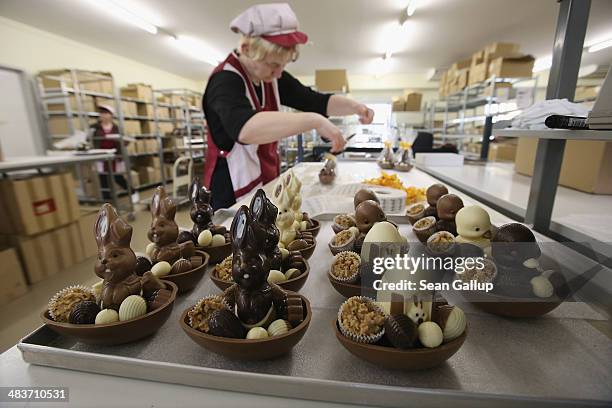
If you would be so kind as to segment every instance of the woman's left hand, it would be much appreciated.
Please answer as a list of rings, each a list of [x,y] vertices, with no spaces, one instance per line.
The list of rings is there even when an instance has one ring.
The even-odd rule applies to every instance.
[[[363,104],[359,104],[357,107],[357,112],[355,113],[359,116],[359,120],[361,124],[371,124],[373,120],[374,115],[374,111]]]

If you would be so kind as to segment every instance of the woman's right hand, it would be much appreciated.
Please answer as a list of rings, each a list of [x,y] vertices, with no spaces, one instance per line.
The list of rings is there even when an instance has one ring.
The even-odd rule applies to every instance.
[[[340,129],[336,126],[328,119],[322,116],[320,124],[316,129],[316,130],[322,138],[326,139],[332,143],[331,153],[337,153],[343,151],[346,144],[346,142]]]

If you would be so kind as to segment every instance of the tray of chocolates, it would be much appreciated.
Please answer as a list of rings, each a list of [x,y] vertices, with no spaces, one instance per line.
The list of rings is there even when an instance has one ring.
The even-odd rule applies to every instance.
[[[405,406],[407,401],[426,406],[443,403],[458,406],[481,404],[564,401],[578,394],[588,399],[605,400],[610,393],[605,385],[612,380],[612,375],[602,362],[612,359],[608,338],[587,322],[576,318],[544,318],[537,321],[503,319],[476,311],[445,296],[453,306],[437,301],[405,299],[403,310],[390,309],[397,301],[386,302],[364,293],[343,294],[330,285],[330,270],[338,255],[337,282],[352,286],[353,272],[356,258],[348,253],[356,251],[344,251],[334,255],[327,245],[316,246],[308,263],[309,276],[298,294],[283,286],[282,282],[269,281],[272,260],[283,257],[279,231],[274,232],[275,218],[265,212],[268,202],[262,198],[261,205],[252,204],[235,214],[244,215],[245,222],[230,227],[234,214],[215,223],[226,225],[230,233],[241,228],[256,239],[232,240],[232,256],[226,262],[232,266],[225,273],[234,274],[228,287],[220,289],[212,279],[214,267],[209,268],[211,279],[203,279],[190,291],[174,299],[169,319],[148,338],[111,346],[85,343],[45,325],[23,339],[18,346],[27,362],[43,365],[201,387],[352,404],[365,403],[387,406]],[[363,333],[371,342],[362,342],[361,324],[347,323],[343,334],[338,322],[341,306],[353,297],[370,298],[379,308],[365,306],[368,317]],[[410,245],[419,242],[406,216],[387,216],[386,220],[375,223],[363,238],[365,244],[377,234],[406,237]],[[320,228],[318,239],[328,242],[336,235],[332,228],[336,213],[316,215]],[[432,241],[431,248],[441,253],[454,250],[445,233]],[[86,304],[74,315],[85,318],[93,313]],[[573,370],[550,369],[556,362]],[[547,372],[547,381],[541,382],[540,372]],[[585,391],[583,383],[595,384]],[[561,350],[564,357],[562,363],[557,356]],[[151,271],[142,274],[156,278]],[[491,271],[475,272],[488,275]]]

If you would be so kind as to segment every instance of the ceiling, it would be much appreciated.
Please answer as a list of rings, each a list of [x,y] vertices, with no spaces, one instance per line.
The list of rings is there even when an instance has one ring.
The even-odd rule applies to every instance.
[[[347,68],[350,74],[375,74],[377,60],[391,47],[395,52],[387,69],[393,73],[424,73],[432,67],[444,67],[493,41],[508,41],[520,43],[524,52],[543,58],[551,53],[558,8],[556,0],[420,0],[419,7],[402,32],[395,32],[400,13],[408,0],[289,0],[300,21],[301,29],[309,34],[311,43],[303,48],[300,59],[288,68],[295,75],[312,75],[317,68]],[[196,80],[206,79],[213,66],[187,56],[172,46],[168,37],[162,34],[153,35],[120,21],[91,4],[94,0],[1,0],[0,15],[81,42]],[[136,11],[152,23],[174,34],[194,37],[214,48],[221,56],[236,46],[238,36],[227,28],[232,18],[257,1],[223,0],[121,0],[122,4]],[[612,0],[592,0],[591,12],[586,41],[612,37]],[[597,53],[584,54],[583,63],[607,64],[612,60],[612,47]]]

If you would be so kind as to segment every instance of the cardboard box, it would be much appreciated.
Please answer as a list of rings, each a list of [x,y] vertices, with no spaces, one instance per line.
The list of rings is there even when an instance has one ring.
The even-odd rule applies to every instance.
[[[150,158],[152,159],[151,160],[152,166],[153,167],[157,169],[161,169],[161,161],[159,157],[154,156]]]
[[[165,107],[157,107],[157,118],[160,119],[169,119],[170,117],[170,109]]]
[[[133,187],[137,187],[141,185],[139,173],[138,172],[134,170],[130,170],[130,175]]]
[[[155,124],[155,122],[153,121],[142,120],[141,122],[140,120],[140,125],[143,134],[154,134],[157,132]]]
[[[58,135],[69,136],[73,134],[73,131],[82,130],[84,131],[88,129],[84,129],[79,118],[74,118],[70,119],[67,117],[63,117],[53,116],[48,119],[47,124],[50,135]],[[72,122],[72,130],[70,126]]]
[[[421,109],[422,94],[413,92],[406,95],[405,96],[405,106],[404,110],[407,111],[420,111]]]
[[[138,83],[135,84],[130,84],[120,89],[121,96],[133,98],[142,100],[148,102],[153,102],[153,91],[151,86],[146,84]]]
[[[451,73],[454,72],[464,69],[469,68],[471,64],[472,59],[464,59],[466,60],[461,60],[456,62],[452,64],[449,70]]]
[[[135,169],[138,171],[139,176],[139,180],[141,184],[142,185],[150,183],[149,176],[148,167],[146,166],[142,166],[144,167],[139,167]]]
[[[77,195],[93,198],[97,198],[101,197],[100,175],[97,170],[96,164],[90,164],[83,164],[73,167],[73,171],[74,187],[77,192]]]
[[[99,209],[96,207],[80,207],[80,217],[78,221],[78,226],[83,249],[83,257],[88,258],[97,255],[98,249],[94,234],[94,228],[97,218]]]
[[[395,100],[392,102],[392,111],[395,112],[400,111],[404,111],[405,109],[405,102],[404,98],[400,98]]]
[[[173,123],[169,122],[158,122],[158,125],[159,131],[161,135],[165,135],[174,131],[174,127]]]
[[[560,176],[559,184],[568,187],[589,193],[600,194],[612,194],[612,142],[568,140],[566,144]],[[538,140],[529,138],[520,138],[518,141],[515,162],[515,172],[532,177]]]
[[[462,90],[468,85],[469,79],[469,70],[468,68],[464,68],[457,71],[457,75],[455,79],[455,84],[454,84],[456,93],[457,92]]]
[[[488,76],[490,77],[494,75],[497,77],[504,78],[531,77],[535,59],[530,55],[513,58],[507,58],[501,57],[491,60],[488,69]]]
[[[161,180],[161,174],[160,169],[158,169],[151,167],[146,167],[147,175],[148,179],[150,183],[160,182]]]
[[[113,95],[115,94],[114,85],[112,79],[110,80],[101,80],[99,83],[100,92],[103,93]],[[108,74],[108,76],[112,78],[112,74]]]
[[[478,64],[471,65],[469,75],[469,79],[468,84],[471,85],[481,82],[485,81],[488,77],[488,66],[489,64],[487,60]]]
[[[596,99],[602,86],[582,86],[576,88],[575,93],[574,101],[579,101],[591,99]]]
[[[516,156],[517,146],[515,143],[494,143],[489,146],[488,160],[495,161],[514,161]]]
[[[137,115],[152,118],[154,118],[154,106],[150,104],[137,103]]]
[[[66,111],[66,104],[68,105],[73,113],[78,112],[79,110],[77,102],[77,99],[75,95],[71,95],[66,98],[65,104],[64,101],[58,103],[54,102],[47,105],[47,111]],[[86,95],[81,95],[82,110],[85,112],[96,112],[97,108],[94,97]]]
[[[79,88],[82,90],[96,92],[102,92],[112,94],[112,74],[107,72],[91,71],[76,71],[75,73],[76,77],[79,82]],[[41,79],[42,84],[44,88],[60,88],[62,82],[67,87],[72,88],[74,84],[71,70],[66,68],[62,69],[40,71],[38,74]],[[109,81],[99,77],[102,76],[110,79]]]
[[[137,154],[137,143],[135,142],[128,142],[128,143],[126,147],[126,151],[128,155],[132,155]]]
[[[345,69],[329,69],[327,70],[315,70],[315,85],[318,91],[323,92],[342,92],[346,93],[350,92],[349,88],[347,72]]]
[[[26,293],[28,289],[24,273],[20,264],[16,250],[13,248],[0,248],[0,265],[3,265],[0,269],[0,280],[2,281],[2,285],[0,285],[0,306],[4,305]]]
[[[506,100],[509,99],[511,92],[512,88],[512,84],[507,82],[497,82],[495,85],[495,89],[489,86],[485,88],[482,92],[483,96],[496,96]]]
[[[484,59],[489,61],[501,57],[507,57],[512,58],[521,56],[520,49],[520,44],[510,43],[495,42],[486,46],[483,51],[484,51]]]
[[[183,109],[177,108],[173,108],[171,111],[173,120],[174,119],[185,119],[185,115]]]
[[[159,149],[158,143],[157,139],[146,139],[147,152],[150,153],[158,153]],[[152,157],[153,160],[158,160],[159,162],[159,157]],[[160,165],[156,166],[159,167],[159,166]]]
[[[186,107],[186,105],[188,105],[187,101],[183,95],[172,94],[168,96],[169,98],[169,104],[181,107]]]
[[[64,172],[49,175],[8,179],[0,180],[0,214],[4,215],[0,227],[0,233],[7,234],[34,235],[75,221],[79,218],[78,202],[74,187],[74,180],[71,173]]]
[[[121,101],[121,108],[124,116],[137,116],[138,114],[137,105],[135,102],[125,101]]]
[[[140,121],[136,120],[124,120],[124,134],[128,136],[139,135],[143,133],[144,133],[141,128],[141,124]]]
[[[485,51],[484,49],[476,52],[472,54],[470,66],[470,70],[472,66],[478,65],[486,61],[485,56]]]
[[[3,237],[9,240],[18,250],[19,256],[27,277],[28,282],[32,284],[36,283],[65,269],[84,260],[85,258],[80,228],[78,222],[73,222],[65,226],[37,235],[27,237],[12,235]],[[78,207],[77,214],[79,214]]]

